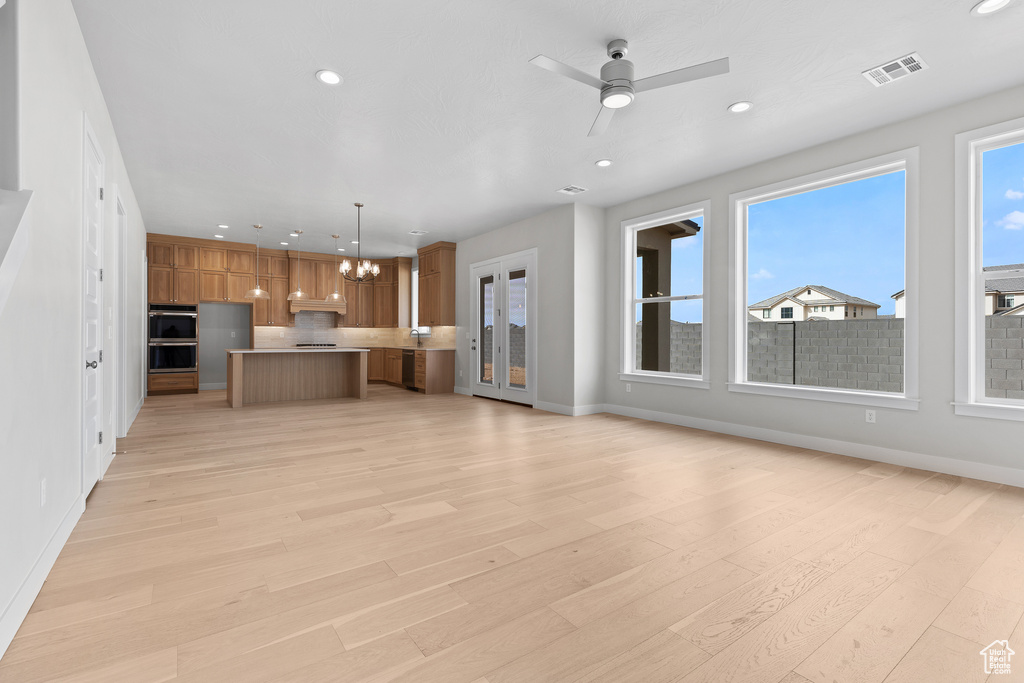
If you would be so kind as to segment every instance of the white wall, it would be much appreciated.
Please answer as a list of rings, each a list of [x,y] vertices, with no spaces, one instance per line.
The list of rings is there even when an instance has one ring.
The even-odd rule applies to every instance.
[[[456,256],[456,313],[459,324],[456,333],[456,387],[469,392],[473,375],[470,339],[476,336],[469,327],[472,323],[470,281],[470,266],[474,263],[533,248],[538,248],[538,338],[537,403],[568,407],[574,406],[574,365],[573,300],[574,282],[573,251],[575,216],[575,205],[567,204],[527,219],[457,243]]]
[[[0,318],[0,360],[4,390],[0,395],[0,654],[5,650],[81,511],[81,384],[83,372],[81,342],[81,261],[83,110],[87,115],[106,157],[106,189],[116,184],[129,212],[131,245],[136,254],[145,246],[145,232],[109,117],[70,0],[34,0],[18,3],[18,68],[20,120],[21,187],[33,190],[31,245],[9,301]],[[114,315],[109,308],[116,305],[115,277],[104,278],[104,319],[111,325],[104,336],[104,433],[113,436]],[[117,272],[114,201],[105,205],[105,271]],[[135,308],[129,323],[137,332],[130,338],[133,367],[140,367],[143,348],[141,308]],[[142,271],[132,271],[135,304],[144,296]],[[47,504],[40,506],[40,479],[47,479]],[[129,405],[135,405],[140,397],[129,397]],[[114,438],[104,442],[112,450]]]
[[[882,458],[930,457],[914,460],[920,465],[996,478],[1007,477],[1024,484],[1024,462],[1021,458],[1021,427],[1019,423],[953,416],[954,317],[948,311],[954,292],[954,134],[1024,115],[1024,86],[965,103],[616,206],[607,209],[605,266],[609,273],[618,273],[622,262],[619,224],[623,220],[710,199],[714,221],[704,228],[710,237],[713,286],[709,287],[705,323],[711,326],[712,343],[711,390],[700,390],[633,382],[630,394],[617,376],[621,318],[621,275],[608,278],[604,292],[606,317],[605,402],[611,410],[638,415],[659,414],[662,419],[809,445],[840,447],[844,442],[856,446],[845,450]],[[862,406],[731,393],[727,390],[728,236],[729,194],[754,188],[915,146],[920,147],[920,283],[921,302],[920,405],[919,412],[878,409],[877,424],[866,425]],[[765,432],[782,429],[789,434]]]
[[[575,213],[573,256],[574,271],[573,304],[574,338],[574,408],[579,410],[602,403],[604,390],[602,372],[607,320],[600,296],[607,278],[604,268],[604,210],[577,203]]]

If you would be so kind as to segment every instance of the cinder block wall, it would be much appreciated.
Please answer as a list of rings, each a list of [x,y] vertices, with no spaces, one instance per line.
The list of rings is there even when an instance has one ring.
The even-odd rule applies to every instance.
[[[993,398],[1024,399],[1024,316],[987,316],[986,321],[986,396]]]

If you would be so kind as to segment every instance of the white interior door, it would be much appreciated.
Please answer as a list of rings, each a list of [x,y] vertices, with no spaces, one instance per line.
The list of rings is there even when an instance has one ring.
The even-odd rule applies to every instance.
[[[474,381],[472,386],[474,395],[534,406],[536,398],[536,315],[537,311],[536,262],[536,250],[530,250],[471,266],[471,280],[473,287],[473,326],[474,336],[472,344]]]
[[[102,443],[102,372],[100,364],[102,360],[102,238],[104,157],[89,126],[86,121],[84,139],[83,200],[83,281],[82,297],[83,363],[84,367],[82,415],[82,494],[88,495],[101,474]]]

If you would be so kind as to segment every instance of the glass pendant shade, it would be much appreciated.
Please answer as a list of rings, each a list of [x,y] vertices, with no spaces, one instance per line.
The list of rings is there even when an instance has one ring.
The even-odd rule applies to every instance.
[[[335,239],[335,288],[334,292],[327,295],[324,302],[341,304],[346,303],[346,298],[338,291],[338,273],[343,271],[344,264],[340,267],[338,266],[337,255],[338,250],[337,246],[337,242],[340,236],[336,234],[331,236]]]
[[[297,261],[297,286],[296,290],[290,293],[287,298],[288,301],[304,300],[308,300],[310,296],[301,290],[301,235],[304,231],[296,229],[295,232],[297,240],[296,239]]]
[[[259,285],[259,257],[260,233],[262,226],[257,224],[253,226],[257,231],[256,256],[256,264],[255,273],[256,271],[255,287],[249,290],[245,293],[244,298],[252,300],[259,299],[270,299],[270,293],[261,289]]]

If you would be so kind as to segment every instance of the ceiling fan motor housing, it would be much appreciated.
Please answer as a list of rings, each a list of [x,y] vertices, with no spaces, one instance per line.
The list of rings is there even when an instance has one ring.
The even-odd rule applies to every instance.
[[[618,58],[611,61],[602,66],[600,79],[609,84],[601,90],[601,103],[610,108],[620,108],[632,103],[634,92],[632,84],[634,76],[634,66],[632,62],[623,58]]]

